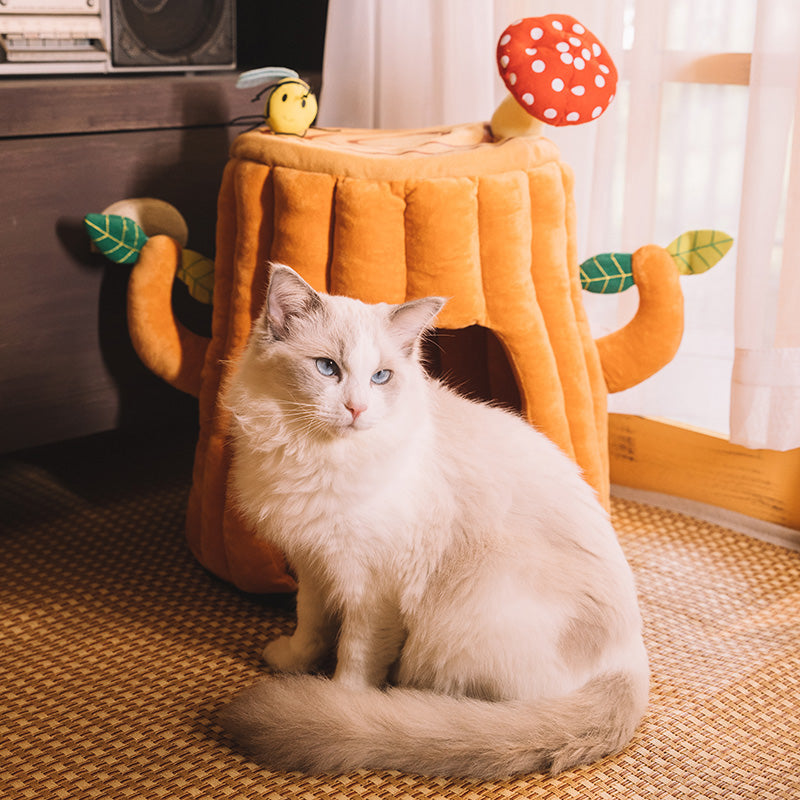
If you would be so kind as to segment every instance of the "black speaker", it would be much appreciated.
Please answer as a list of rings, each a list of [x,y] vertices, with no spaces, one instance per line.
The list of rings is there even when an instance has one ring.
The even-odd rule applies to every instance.
[[[236,67],[236,17],[235,0],[110,0],[111,31],[111,54],[112,68],[125,69],[141,68],[158,69],[222,69]]]

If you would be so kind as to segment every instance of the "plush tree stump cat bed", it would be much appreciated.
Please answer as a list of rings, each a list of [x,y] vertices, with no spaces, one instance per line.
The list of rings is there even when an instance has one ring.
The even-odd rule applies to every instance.
[[[309,130],[304,138],[278,136],[262,129],[243,134],[234,142],[219,194],[212,338],[193,335],[176,320],[170,304],[171,288],[180,255],[178,243],[159,235],[148,240],[132,273],[129,291],[129,328],[140,358],[155,372],[175,386],[200,398],[200,430],[187,515],[187,537],[194,554],[208,569],[248,591],[280,591],[295,588],[280,553],[252,535],[225,496],[229,461],[227,414],[218,401],[220,386],[247,339],[252,322],[263,302],[269,261],[292,265],[315,289],[375,302],[397,303],[426,295],[450,297],[436,324],[448,330],[483,325],[501,341],[517,383],[525,417],[577,461],[603,501],[609,502],[606,393],[625,389],[654,373],[673,357],[683,331],[682,295],[673,261],[663,248],[648,245],[633,254],[633,274],[640,293],[638,313],[626,327],[597,341],[592,338],[582,304],[576,247],[572,172],[549,139],[523,136],[495,142],[484,124],[415,131]]]

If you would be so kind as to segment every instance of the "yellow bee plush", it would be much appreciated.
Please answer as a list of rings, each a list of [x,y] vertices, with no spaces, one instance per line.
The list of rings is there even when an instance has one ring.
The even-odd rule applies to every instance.
[[[264,111],[265,122],[274,133],[304,136],[316,117],[318,109],[317,100],[310,87],[294,70],[281,67],[266,67],[245,72],[240,75],[236,83],[237,88],[247,88],[266,84],[254,99],[258,99],[269,90]]]
[[[315,95],[311,91],[309,85],[299,78],[285,80],[278,83],[270,94],[265,107],[265,119],[267,124],[273,132],[299,135],[303,136],[313,122],[317,114],[318,107]]]

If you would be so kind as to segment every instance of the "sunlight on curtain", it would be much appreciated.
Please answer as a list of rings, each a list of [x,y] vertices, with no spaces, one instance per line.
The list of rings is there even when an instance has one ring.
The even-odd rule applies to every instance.
[[[425,127],[483,120],[494,101],[495,82],[494,49],[496,44],[492,3],[479,0],[333,0],[329,3],[319,125],[331,127],[339,126],[388,129]]]
[[[732,251],[710,272],[682,279],[687,327],[675,361],[639,386],[609,398],[610,410],[663,417],[728,434],[732,410],[734,440],[754,446],[800,446],[800,331],[800,267],[796,255],[800,250],[800,125],[794,128],[793,148],[799,156],[791,163],[786,155],[798,93],[797,67],[788,54],[800,52],[795,18],[800,14],[800,0],[379,0],[330,0],[324,62],[320,125],[359,127],[420,127],[488,119],[504,93],[493,55],[500,31],[517,18],[558,12],[572,14],[595,32],[611,53],[622,76],[616,101],[595,124],[547,130],[575,171],[579,259],[607,251],[630,252],[650,241],[665,246],[684,231],[702,228],[723,229],[737,239]],[[600,336],[625,324],[637,308],[636,291],[616,296],[583,295],[594,333]],[[761,434],[776,428],[794,433],[780,445]],[[752,95],[748,89],[748,55],[754,49]],[[772,87],[777,62],[783,65],[779,87]],[[766,113],[764,107],[779,102],[780,114]],[[778,409],[777,423],[765,421],[771,409]],[[784,56],[766,56],[783,46]]]
[[[735,358],[733,374],[731,417],[731,440],[748,446],[784,450],[800,446],[800,123],[800,4],[791,0],[760,0],[751,71],[751,86],[737,276]]]
[[[623,149],[615,154],[613,210],[605,230],[611,235],[603,246],[595,238],[590,244],[596,248],[629,252],[649,241],[665,246],[686,230],[709,228],[722,230],[738,238],[748,99],[746,76],[737,83],[737,74],[726,75],[725,54],[751,51],[757,0],[626,0],[626,47],[621,73],[623,80],[614,120]],[[608,398],[611,411],[662,417],[727,434],[728,430],[733,353],[736,246],[711,272],[681,279],[685,300],[685,330],[680,349],[672,363],[639,386]],[[624,324],[634,313],[638,300],[634,289],[615,300],[601,296],[585,298],[594,330],[599,336]]]

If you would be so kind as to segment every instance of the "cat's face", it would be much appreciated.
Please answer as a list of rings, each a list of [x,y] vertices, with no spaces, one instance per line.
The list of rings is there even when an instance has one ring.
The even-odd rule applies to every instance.
[[[272,272],[266,305],[258,324],[261,328],[258,344],[267,360],[264,367],[270,370],[269,390],[280,403],[287,423],[299,432],[317,436],[343,436],[369,429],[391,420],[393,411],[419,379],[418,340],[444,302],[438,298],[428,298],[399,306],[367,305],[351,299],[318,294],[290,269],[276,265]]]

